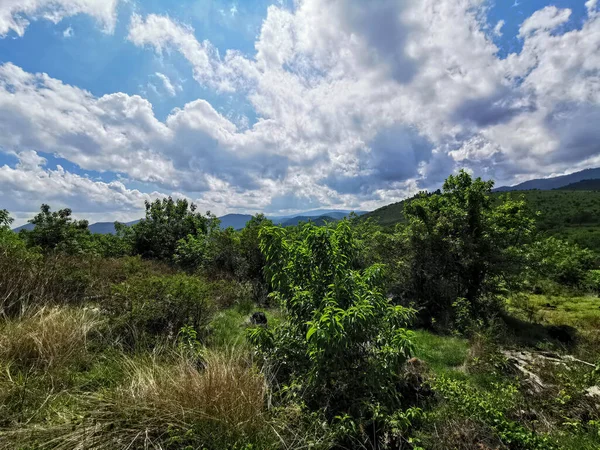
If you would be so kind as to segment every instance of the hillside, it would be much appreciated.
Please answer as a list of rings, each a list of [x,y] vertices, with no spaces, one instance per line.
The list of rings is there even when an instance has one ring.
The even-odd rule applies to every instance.
[[[353,212],[349,210],[313,210],[300,213],[299,215],[283,216],[269,216],[273,223],[285,226],[290,226],[311,220],[318,225],[333,221],[340,220]],[[246,224],[253,216],[249,214],[229,214],[219,217],[221,222],[220,225],[222,229],[232,227],[237,230],[244,228]],[[89,229],[92,233],[103,234],[115,234],[114,222],[97,222],[89,225]],[[35,227],[28,223],[13,229],[17,233],[23,229],[31,230]],[[125,224],[129,226],[138,223],[139,219]],[[359,216],[365,214],[365,211],[353,211]]]
[[[297,216],[290,219],[281,222],[281,226],[295,226],[303,222],[307,222],[311,221],[313,223],[318,226],[324,225],[327,222],[334,222],[340,219],[336,219],[332,217],[328,216],[313,217],[311,216]]]
[[[587,169],[567,175],[547,178],[530,180],[513,186],[502,186],[494,189],[494,192],[520,191],[537,189],[542,190],[549,190],[561,188],[571,184],[585,180],[600,179],[600,168],[594,168],[590,169]]]
[[[514,197],[523,196],[529,205],[532,212],[539,212],[537,223],[539,230],[571,241],[600,253],[600,191],[582,190],[580,186],[591,185],[578,183],[574,190],[534,190],[514,192],[508,194]],[[364,219],[370,218],[382,226],[391,226],[405,221],[403,212],[405,201],[391,204],[364,215]],[[492,194],[496,199],[506,193],[501,192]],[[590,180],[598,183],[600,180]]]
[[[600,179],[588,179],[584,180],[564,186],[557,189],[564,190],[578,190],[595,191],[600,190]]]

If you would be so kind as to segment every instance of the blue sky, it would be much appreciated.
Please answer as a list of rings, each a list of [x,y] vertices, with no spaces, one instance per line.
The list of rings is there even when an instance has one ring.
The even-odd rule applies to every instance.
[[[167,195],[186,197],[217,213],[264,211],[278,215],[318,207],[372,209],[405,197],[422,188],[436,188],[445,176],[462,167],[503,184],[600,165],[596,119],[600,118],[600,61],[598,4],[594,1],[381,0],[368,3],[349,0],[316,1],[124,0],[34,0],[26,7],[12,1],[0,6],[0,189],[5,207],[22,223],[45,201],[56,207],[71,206],[77,215],[95,220],[129,220],[139,216],[145,200]]]

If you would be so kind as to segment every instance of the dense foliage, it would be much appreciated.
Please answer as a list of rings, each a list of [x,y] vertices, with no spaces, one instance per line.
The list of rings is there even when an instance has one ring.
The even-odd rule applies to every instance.
[[[503,289],[517,283],[527,261],[527,253],[523,247],[533,239],[534,221],[527,215],[524,201],[515,201],[507,198],[497,206],[493,206],[490,196],[493,183],[471,178],[465,171],[456,175],[451,175],[444,184],[442,193],[433,195],[422,194],[406,205],[405,211],[408,221],[407,227],[402,231],[408,241],[409,254],[407,264],[408,277],[405,281],[404,297],[419,306],[424,323],[431,319],[442,320],[445,325],[455,320],[459,315],[472,320],[489,318],[495,309],[497,296]]]
[[[411,321],[414,312],[392,303],[383,290],[383,266],[377,264],[358,271],[356,241],[349,222],[343,221],[334,226],[318,227],[308,223],[294,232],[278,227],[263,228],[261,232],[261,247],[267,259],[267,267],[274,293],[286,317],[276,328],[257,327],[251,331],[249,337],[273,368],[279,381],[290,389],[296,390],[312,409],[323,408],[328,418],[346,414],[352,419],[362,421],[373,429],[380,429],[378,413],[390,417],[401,407],[402,367],[412,352],[411,332],[405,328]]]
[[[153,258],[168,261],[173,258],[179,241],[190,236],[197,238],[207,234],[218,225],[218,219],[209,214],[205,216],[196,211],[196,206],[185,200],[174,200],[170,198],[157,199],[153,202],[145,202],[146,209],[145,218],[131,227],[132,248],[133,252],[147,258]]]

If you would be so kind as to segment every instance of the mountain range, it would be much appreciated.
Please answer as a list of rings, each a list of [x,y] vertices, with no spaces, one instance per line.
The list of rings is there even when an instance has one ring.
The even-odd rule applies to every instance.
[[[310,220],[319,225],[323,224],[324,222],[340,220],[353,212],[359,216],[368,212],[366,211],[334,210],[310,210],[297,215],[281,216],[267,216],[276,224],[286,226],[298,225],[301,222],[306,222]],[[229,214],[219,217],[222,229],[230,227],[237,229],[242,229],[253,216],[249,214]],[[103,234],[115,234],[114,222],[98,222],[89,225],[89,229],[92,233]],[[29,223],[13,229],[16,233],[23,229],[31,230],[35,226]],[[129,226],[138,223],[139,219],[125,224]]]
[[[569,185],[587,180],[595,180],[600,179],[600,168],[590,168],[592,169],[587,169],[567,175],[540,179],[534,179],[512,186],[504,186],[494,189],[495,192],[501,192],[539,189],[537,190],[547,190],[565,188]]]

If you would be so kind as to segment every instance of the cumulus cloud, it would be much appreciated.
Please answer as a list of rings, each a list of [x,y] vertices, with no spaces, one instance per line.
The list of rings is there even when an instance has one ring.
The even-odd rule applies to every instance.
[[[80,14],[86,14],[95,18],[101,25],[106,32],[112,33],[116,23],[116,12],[118,0],[3,0],[0,4],[0,37],[4,36],[11,31],[15,33],[22,37],[31,20],[45,19],[56,23],[60,22],[63,18]]]
[[[12,168],[6,165],[0,167],[0,191],[3,195],[3,207],[13,211],[32,211],[42,203],[48,203],[57,207],[69,207],[75,210],[80,214],[91,213],[98,213],[109,210],[114,214],[118,212],[124,214],[138,215],[142,212],[144,200],[151,200],[162,195],[156,192],[148,194],[135,190],[127,189],[122,182],[116,181],[108,183],[92,180],[86,177],[74,174],[67,171],[59,165],[55,170],[46,168],[46,159],[40,156],[34,151],[22,151],[17,154],[19,161],[16,167]]]
[[[519,37],[525,37],[536,31],[549,31],[568,21],[571,15],[571,9],[559,9],[554,6],[548,6],[536,12],[521,25],[519,32]]]
[[[292,9],[270,5],[251,56],[230,49],[222,55],[209,41],[199,41],[192,27],[161,15],[133,16],[129,26],[128,41],[166,56],[178,51],[189,63],[194,79],[206,88],[247,100],[257,116],[252,126],[241,128],[201,98],[172,111],[164,121],[157,120],[147,99],[118,93],[97,97],[42,74],[30,74],[11,64],[0,66],[0,147],[20,152],[21,164],[40,167],[40,161],[29,161],[23,152],[33,149],[57,154],[87,169],[116,171],[133,181],[151,183],[165,192],[177,191],[216,211],[247,210],[286,211],[323,205],[369,209],[398,200],[422,188],[434,188],[454,169],[465,166],[475,173],[507,182],[600,164],[596,124],[600,118],[600,17],[595,0],[586,2],[588,13],[580,28],[560,32],[572,11],[549,6],[534,13],[519,26],[523,49],[501,60],[491,34],[500,35],[503,23],[485,24],[485,0],[437,0],[369,2],[302,0]],[[171,96],[179,89],[165,74],[154,74]],[[20,166],[10,170],[33,171]]]

